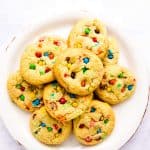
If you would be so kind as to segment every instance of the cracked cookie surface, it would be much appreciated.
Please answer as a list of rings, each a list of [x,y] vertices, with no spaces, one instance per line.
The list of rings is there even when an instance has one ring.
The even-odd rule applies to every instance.
[[[51,117],[50,117],[45,108],[46,107],[41,107],[40,109],[35,111],[32,115],[30,122],[30,126],[33,136],[41,142],[45,144],[51,145],[55,145],[60,144],[66,140],[70,134],[72,129],[72,122],[68,122],[64,124],[61,123],[57,121]]]
[[[89,106],[92,99],[93,94],[92,94],[85,96],[80,96],[66,92],[64,88],[59,85],[60,84],[56,82],[58,81],[55,81],[47,85],[44,89],[44,95],[43,97],[45,106],[50,115],[54,118],[62,122],[70,121],[71,120],[77,117],[83,113],[85,112],[85,111],[88,107]]]
[[[76,137],[79,142],[85,145],[94,145],[99,143],[103,141],[106,137],[110,135],[114,127],[115,123],[115,118],[114,113],[112,109],[107,103],[101,102],[97,100],[93,100],[88,110],[83,114],[74,120],[73,121],[73,131]]]
[[[26,81],[34,85],[38,85],[50,82],[54,80],[55,79],[53,73],[53,66],[57,57],[61,52],[67,48],[67,46],[64,40],[60,38],[50,37],[46,37],[39,40],[39,41],[33,44],[30,44],[25,50],[22,56],[20,66],[20,70],[21,74]]]
[[[57,80],[69,93],[71,93],[83,96],[92,93],[98,86],[102,78],[104,72],[103,69],[103,65],[100,59],[94,54],[91,51],[83,49],[75,48],[69,48],[62,54],[58,57],[54,66],[54,73]]]
[[[116,104],[121,102],[127,99],[131,96],[132,96],[135,90],[136,86],[136,81],[135,77],[127,68],[119,66],[120,65],[109,65],[111,66],[106,66],[104,70],[105,73],[104,73],[102,81],[99,86],[96,90],[96,93],[99,98],[104,101],[110,104]]]
[[[71,31],[68,38],[68,46],[73,48],[83,48],[91,50],[94,53],[100,58],[102,59],[105,56],[107,48],[108,48],[107,31],[105,26],[104,25],[100,20],[96,19],[83,19],[75,24],[75,25]]]
[[[19,107],[24,110],[30,111],[31,112],[35,111],[35,110],[40,108],[43,104],[43,86],[34,86],[28,83],[24,80],[20,74],[19,70],[18,72],[11,74],[7,82],[7,84],[8,92],[12,101]]]

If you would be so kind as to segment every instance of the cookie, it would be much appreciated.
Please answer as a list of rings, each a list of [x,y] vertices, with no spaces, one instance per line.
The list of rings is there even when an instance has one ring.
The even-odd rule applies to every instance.
[[[101,61],[95,54],[88,50],[76,48],[70,48],[68,49],[56,59],[56,63],[54,65],[54,73],[57,80],[69,93],[71,93],[83,96],[92,93],[98,86],[102,78],[103,74],[103,65]]]
[[[97,100],[93,100],[88,110],[83,114],[79,117],[73,121],[73,131],[76,137],[79,142],[85,145],[93,145],[97,144],[101,142],[107,137],[110,135],[114,127],[115,123],[115,118],[114,113],[111,107],[106,103],[101,102]]]
[[[91,94],[87,96],[80,96],[66,92],[64,88],[62,87],[55,81],[47,85],[44,89],[44,93],[43,97],[45,106],[50,115],[54,118],[62,122],[70,121],[71,120],[77,117],[83,113],[85,113],[84,112],[90,104],[93,94]]]
[[[136,80],[134,75],[126,68],[122,67],[118,65],[110,65],[105,68],[105,72],[101,83],[97,89],[96,88],[96,93],[99,98],[104,101],[110,104],[116,104],[121,102],[129,98],[134,93],[136,85]]]
[[[102,61],[105,66],[109,65],[113,65],[118,63],[119,53],[119,49],[117,43],[118,42],[114,39],[116,38],[110,37],[108,39],[108,48],[105,56]]]
[[[41,142],[45,144],[51,145],[55,145],[60,144],[66,140],[70,134],[72,129],[72,122],[70,122],[63,124],[57,121],[48,115],[47,111],[46,111],[45,107],[41,107],[40,109],[35,111],[32,115],[30,122],[30,126],[33,136]]]
[[[43,88],[44,87],[40,86],[37,87],[30,84],[25,81],[20,74],[20,72],[18,71],[10,76],[7,83],[8,92],[10,96],[10,97],[15,104],[22,109],[27,111],[32,112],[40,108],[43,104]]]
[[[68,46],[74,48],[83,48],[88,49],[95,53],[99,58],[104,58],[106,51],[108,47],[107,32],[106,28],[100,20],[96,19],[85,19],[78,22],[77,23],[73,28],[70,33],[68,39]]]
[[[28,46],[27,47],[24,52],[21,59],[20,68],[21,74],[25,80],[31,84],[36,85],[38,85],[50,82],[54,80],[53,70],[53,66],[55,62],[56,57],[64,50],[67,48],[65,41],[59,38],[47,37],[39,40],[39,42],[32,44]]]

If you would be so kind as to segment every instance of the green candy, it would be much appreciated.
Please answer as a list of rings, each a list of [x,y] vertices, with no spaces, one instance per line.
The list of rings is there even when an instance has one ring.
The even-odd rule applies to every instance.
[[[47,129],[49,132],[53,130],[53,128],[49,127],[47,127]]]
[[[121,86],[120,82],[119,84],[118,82],[117,87],[120,88]]]
[[[85,28],[84,32],[85,34],[89,34],[91,30],[90,28]]]
[[[54,99],[55,98],[55,94],[53,93],[51,93],[50,96],[51,99]]]
[[[122,71],[118,76],[118,78],[123,78],[124,76]]]
[[[88,68],[86,68],[85,66],[82,68],[83,74],[88,70],[90,69]]]
[[[106,119],[104,120],[104,124],[106,124],[110,121],[107,119]]]
[[[36,65],[34,64],[30,64],[29,68],[33,70],[37,69],[36,68]]]
[[[19,89],[21,88],[21,84],[16,84],[16,88]]]
[[[21,101],[24,101],[25,100],[25,96],[24,95],[20,95],[19,97]]]
[[[40,75],[44,75],[45,73],[45,71],[41,70],[39,71]]]
[[[58,50],[59,49],[58,46],[55,46],[55,50]]]
[[[112,50],[109,49],[108,52],[108,54],[113,54]]]

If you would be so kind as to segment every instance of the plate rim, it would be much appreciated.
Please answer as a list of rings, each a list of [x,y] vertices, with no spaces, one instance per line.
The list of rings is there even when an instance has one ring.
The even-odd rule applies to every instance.
[[[142,116],[141,117],[140,122],[137,126],[136,129],[127,141],[123,144],[118,147],[118,149],[122,148],[125,144],[129,142],[135,134],[139,128],[144,118],[147,108],[147,107],[149,103],[149,97],[148,82],[146,87],[145,85],[147,92],[145,95],[148,95],[147,103],[146,104],[144,108],[145,108],[145,109]],[[9,53],[9,48],[10,50],[12,45],[13,47],[13,45],[19,37],[23,37],[23,35],[28,34],[32,31],[30,31],[25,30],[20,32],[15,36],[14,36],[10,43],[9,42],[4,52],[5,53]],[[1,108],[0,110],[0,114],[1,118],[10,134],[13,138],[14,139],[22,145],[23,147],[28,148],[30,148],[26,146],[21,142],[19,141],[21,140],[16,139],[15,134],[14,136],[12,132],[9,128],[6,122],[5,121],[4,117],[1,114]],[[82,17],[83,14],[83,17],[88,14],[88,16],[90,12],[86,11],[81,11],[83,12],[80,12],[77,14],[78,13],[72,14],[77,17],[77,15],[81,15],[80,17]],[[35,27],[34,30],[35,31],[40,28],[40,24],[37,24],[36,23],[36,28],[34,22],[32,25]],[[145,74],[145,76],[147,76],[146,73],[146,66],[145,68],[142,64],[143,68],[142,69],[144,70]],[[30,26],[30,28],[30,29],[34,28],[29,25],[31,25],[32,24],[25,26],[25,29],[29,29],[26,27]],[[47,17],[44,22],[41,26],[47,22]],[[68,15],[65,15],[65,17],[68,17]],[[48,16],[48,19],[52,19],[54,18],[49,18]],[[40,23],[41,20],[39,20],[39,23]],[[59,14],[57,17],[59,18]],[[94,16],[96,17],[95,14]],[[146,78],[145,81],[147,80]],[[1,56],[3,56],[2,54]]]

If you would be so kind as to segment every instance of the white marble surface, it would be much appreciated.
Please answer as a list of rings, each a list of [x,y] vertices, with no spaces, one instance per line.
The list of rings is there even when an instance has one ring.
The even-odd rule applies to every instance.
[[[137,53],[140,55],[144,65],[150,70],[149,66],[150,62],[149,56],[150,52],[149,47],[149,31],[150,21],[148,21],[148,14],[150,14],[150,4],[148,0],[131,0],[133,1],[128,0],[124,1],[116,0],[111,1],[109,0],[92,0],[94,1],[86,0],[62,0],[64,1],[58,0],[12,0],[14,1],[8,0],[0,0],[0,46],[3,48],[0,50],[3,50],[5,46],[9,43],[10,39],[18,32],[22,30],[25,24],[29,24],[32,20],[38,20],[39,18],[43,18],[53,12],[54,14],[58,12],[62,12],[67,9],[69,10],[76,9],[86,9],[90,10],[95,9],[99,9],[100,14],[104,13],[111,19],[115,22],[117,26],[121,26],[127,33],[131,32],[135,33],[131,37],[130,35],[129,39],[137,43],[135,45],[137,49]],[[146,114],[142,123],[140,127],[135,135],[121,150],[150,150],[150,118],[149,120],[150,113],[150,103],[149,105]],[[10,135],[4,125],[0,118],[0,150],[23,150],[23,148],[16,143]],[[139,41],[142,44],[138,45]]]

